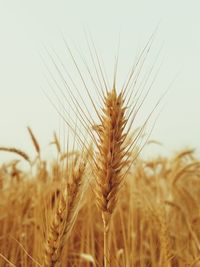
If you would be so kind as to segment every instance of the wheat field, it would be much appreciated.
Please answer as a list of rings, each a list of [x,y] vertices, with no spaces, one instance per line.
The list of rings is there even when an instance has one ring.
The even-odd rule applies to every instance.
[[[101,214],[96,204],[94,191],[95,181],[92,176],[90,167],[86,163],[86,155],[73,151],[64,156],[58,151],[59,157],[49,164],[37,157],[35,161],[31,166],[30,172],[25,172],[18,167],[19,159],[1,165],[0,172],[0,266],[103,266],[104,256],[103,244],[104,238]],[[194,150],[185,150],[169,158],[159,157],[149,161],[145,161],[138,157],[133,167],[129,169],[127,176],[118,198],[118,203],[109,226],[108,241],[108,246],[110,258],[110,266],[153,266],[200,266],[200,218],[199,214],[200,192],[199,174],[200,170],[200,162],[194,155]],[[63,157],[68,161],[68,169],[63,168]],[[59,150],[59,143],[55,143]]]
[[[149,44],[139,59],[142,65],[136,64],[139,73],[132,70],[127,81],[121,90],[116,90],[116,72],[111,90],[107,85],[99,63],[98,57],[96,57],[96,81],[92,79],[93,85],[101,84],[97,92],[102,105],[98,106],[87,91],[87,87],[84,81],[85,90],[96,113],[97,122],[92,120],[72,92],[70,101],[77,115],[77,120],[73,121],[68,117],[67,124],[73,135],[73,142],[79,144],[79,149],[74,145],[63,150],[60,140],[54,132],[51,144],[57,149],[53,160],[45,160],[41,155],[41,147],[31,128],[27,128],[35,150],[35,157],[31,157],[25,152],[14,147],[0,147],[0,153],[13,153],[13,160],[0,164],[0,266],[11,266],[28,267],[32,266],[55,267],[73,266],[96,267],[200,267],[200,161],[195,155],[194,150],[186,149],[169,157],[154,156],[151,160],[144,160],[140,155],[141,149],[148,143],[149,137],[143,139],[147,124],[160,101],[158,101],[139,129],[135,129],[135,118],[138,112],[142,112],[142,106],[148,94],[149,88],[141,98],[140,90],[144,91],[143,85],[133,93],[131,88],[136,82],[149,50]],[[85,135],[80,131],[80,126],[86,130],[90,141],[86,141]],[[27,171],[20,164],[23,160],[29,166]],[[80,78],[82,79],[81,73],[77,67]],[[65,81],[60,71],[60,78]],[[140,143],[141,138],[146,141]],[[54,60],[52,60],[58,70]],[[93,77],[90,71],[89,75]]]

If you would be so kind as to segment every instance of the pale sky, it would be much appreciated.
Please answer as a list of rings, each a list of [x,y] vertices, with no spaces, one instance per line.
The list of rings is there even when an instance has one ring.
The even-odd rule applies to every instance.
[[[152,139],[160,141],[165,146],[161,149],[167,153],[186,147],[194,147],[199,149],[200,145],[200,56],[200,0],[195,0],[131,0],[103,0],[99,1],[95,0],[70,1],[52,0],[0,0],[0,121],[1,125],[0,136],[0,146],[14,146],[34,154],[26,128],[28,125],[32,128],[39,140],[43,149],[47,148],[54,130],[58,132],[62,121],[43,93],[43,88],[48,93],[48,86],[44,81],[44,66],[41,59],[41,55],[45,57],[44,45],[49,49],[53,48],[64,61],[66,51],[63,43],[62,34],[73,44],[77,45],[81,50],[85,51],[84,43],[85,39],[84,30],[91,32],[96,46],[104,59],[108,73],[112,73],[115,53],[120,34],[120,55],[119,70],[125,73],[130,69],[132,60],[138,54],[138,49],[142,49],[155,29],[159,25],[153,45],[149,62],[153,63],[161,47],[160,60],[162,64],[152,91],[152,99],[160,96],[172,82],[170,91],[163,101],[164,106],[152,135]],[[71,65],[66,60],[65,65],[70,70]],[[89,59],[89,54],[85,52],[84,57]]]

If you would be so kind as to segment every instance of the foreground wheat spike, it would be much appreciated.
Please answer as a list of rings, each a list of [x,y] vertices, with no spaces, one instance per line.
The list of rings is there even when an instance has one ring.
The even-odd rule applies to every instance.
[[[70,234],[75,222],[78,212],[80,208],[80,203],[84,189],[83,177],[85,172],[86,165],[85,162],[82,162],[79,167],[78,170],[73,172],[71,176],[71,181],[68,182],[66,190],[61,195],[58,201],[56,209],[52,219],[51,225],[48,234],[46,242],[45,252],[44,259],[44,267],[57,267],[61,266],[61,258],[64,245],[66,241]]]
[[[96,180],[96,192],[97,204],[99,208],[102,213],[102,217],[104,226],[104,267],[110,266],[110,260],[108,242],[108,236],[110,220],[112,214],[116,206],[119,190],[123,180],[124,175],[123,170],[127,163],[125,148],[124,142],[126,137],[126,134],[124,130],[126,125],[125,110],[124,104],[123,93],[117,94],[115,88],[106,94],[104,101],[105,106],[103,109],[103,113],[101,117],[101,123],[96,130],[98,135],[97,156],[97,163],[95,172]]]

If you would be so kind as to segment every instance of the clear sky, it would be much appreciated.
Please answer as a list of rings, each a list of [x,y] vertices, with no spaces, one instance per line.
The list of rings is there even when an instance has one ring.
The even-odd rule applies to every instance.
[[[19,147],[27,151],[33,151],[26,129],[27,125],[31,126],[43,147],[47,148],[54,130],[58,131],[62,121],[43,93],[42,88],[48,93],[48,86],[44,81],[44,67],[40,55],[45,55],[44,46],[55,49],[64,61],[65,50],[63,44],[62,33],[72,44],[76,43],[84,52],[84,28],[92,33],[94,41],[105,61],[108,73],[112,73],[113,67],[113,61],[120,34],[120,69],[126,73],[130,68],[131,60],[146,43],[155,28],[159,25],[152,49],[152,54],[149,60],[153,63],[162,46],[159,62],[163,62],[152,90],[152,96],[159,97],[174,80],[170,91],[163,101],[164,107],[151,137],[164,144],[163,151],[169,152],[184,147],[195,147],[199,150],[200,142],[200,47],[200,0],[129,0],[84,0],[80,1],[58,0],[12,0],[1,1],[0,1],[0,129],[0,146],[12,146]],[[66,59],[65,64],[70,72],[70,66]],[[86,59],[90,56],[85,52],[84,56]]]

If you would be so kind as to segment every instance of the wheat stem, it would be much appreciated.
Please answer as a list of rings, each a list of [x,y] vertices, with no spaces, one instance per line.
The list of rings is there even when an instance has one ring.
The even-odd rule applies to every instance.
[[[110,267],[110,257],[109,240],[109,229],[110,215],[105,213],[104,211],[102,214],[103,225],[104,229],[103,228],[104,232],[104,267]]]

